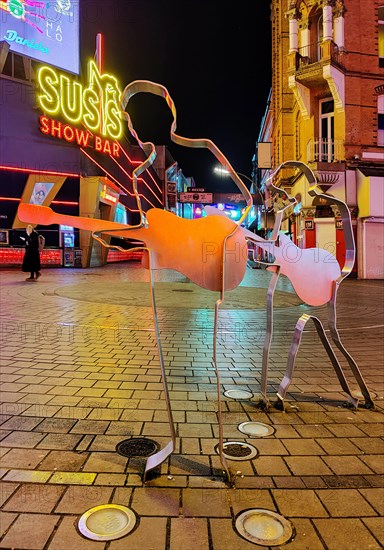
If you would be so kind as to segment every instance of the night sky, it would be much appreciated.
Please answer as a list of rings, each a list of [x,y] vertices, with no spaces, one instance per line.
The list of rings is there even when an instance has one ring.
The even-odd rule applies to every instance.
[[[218,0],[81,0],[81,61],[84,70],[88,58],[94,54],[96,32],[103,33],[105,40],[105,55],[104,70],[116,74],[122,88],[133,80],[142,79],[155,81],[166,87],[175,103],[177,111],[177,133],[189,138],[210,138],[221,149],[236,170],[250,176],[252,171],[252,159],[271,84],[271,30],[269,0],[238,0],[229,6]],[[217,162],[211,154],[204,150],[188,149],[172,143],[169,138],[171,114],[164,100],[150,94],[141,93],[131,98],[128,108],[135,127],[141,140],[167,145],[186,176],[193,176],[198,187],[204,187],[208,190],[232,190],[231,183],[213,174],[213,169]]]

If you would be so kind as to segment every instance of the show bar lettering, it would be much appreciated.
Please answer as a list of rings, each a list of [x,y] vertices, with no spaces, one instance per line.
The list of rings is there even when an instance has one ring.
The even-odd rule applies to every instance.
[[[92,147],[97,151],[117,157],[119,156],[119,146],[117,142],[123,135],[123,122],[119,102],[121,91],[115,77],[109,74],[100,74],[99,70],[94,61],[90,60],[88,64],[88,84],[84,85],[72,76],[59,73],[51,66],[42,66],[38,72],[37,77],[39,88],[37,100],[44,114],[40,118],[40,130],[45,134],[74,143],[81,147]],[[63,122],[56,120],[56,117],[60,118]]]
[[[75,143],[81,148],[93,147],[96,151],[111,155],[115,157],[119,157],[119,144],[108,139],[105,139],[96,135],[92,135],[89,131],[80,129],[50,118],[44,115],[40,116],[40,131],[44,134],[61,139],[71,143]]]

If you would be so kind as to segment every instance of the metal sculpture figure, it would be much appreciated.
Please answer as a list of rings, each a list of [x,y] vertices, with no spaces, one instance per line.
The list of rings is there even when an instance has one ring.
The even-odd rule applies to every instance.
[[[328,325],[333,342],[346,359],[364,398],[366,408],[373,408],[374,404],[365,382],[355,361],[342,344],[337,327],[337,314],[336,303],[338,290],[342,281],[351,273],[355,259],[355,246],[349,209],[344,202],[329,195],[324,194],[318,186],[315,175],[307,165],[298,161],[285,161],[268,178],[266,187],[288,200],[289,204],[277,212],[275,225],[269,244],[263,243],[247,230],[246,238],[274,255],[273,267],[267,267],[274,272],[268,289],[267,302],[267,327],[263,350],[261,392],[264,403],[268,408],[269,402],[267,396],[268,362],[273,328],[273,297],[280,273],[287,276],[299,297],[306,305],[317,306],[328,304]],[[299,168],[309,182],[309,196],[322,198],[329,205],[337,205],[342,218],[346,247],[345,263],[341,271],[335,257],[322,248],[300,249],[287,237],[283,233],[279,232],[285,211],[297,202],[293,197],[289,197],[286,192],[273,185],[273,179],[280,170],[286,167]],[[288,358],[286,374],[280,384],[277,394],[278,401],[275,406],[284,411],[284,399],[292,379],[296,359],[305,325],[310,319],[314,322],[317,332],[334,368],[342,388],[348,394],[350,403],[354,408],[358,408],[359,398],[353,394],[340,364],[330,344],[321,321],[313,315],[303,314],[297,322]],[[290,262],[284,251],[288,247],[296,247],[300,254],[298,261]]]
[[[107,244],[102,238],[101,234],[143,241],[146,246],[133,248],[132,250],[144,250],[143,265],[149,269],[152,309],[161,370],[171,435],[171,441],[161,450],[147,459],[144,475],[144,481],[148,472],[166,460],[175,449],[176,436],[162,352],[155,300],[153,270],[164,268],[177,270],[199,286],[221,293],[215,304],[213,343],[213,361],[217,382],[219,438],[219,454],[221,463],[229,481],[232,477],[223,450],[223,428],[220,378],[217,363],[217,337],[219,309],[224,300],[225,291],[236,288],[244,277],[247,261],[247,255],[238,252],[247,250],[245,236],[238,228],[246,217],[252,205],[252,198],[248,190],[225,156],[211,140],[186,138],[176,134],[176,107],[165,86],[145,80],[131,82],[124,90],[121,97],[122,114],[126,120],[131,134],[145,153],[146,159],[133,170],[133,190],[135,194],[140,215],[139,225],[134,226],[93,219],[55,214],[50,208],[24,204],[19,205],[18,214],[20,220],[42,225],[63,224],[91,231],[94,238],[104,246],[123,250],[119,247]],[[217,216],[195,220],[184,220],[169,212],[154,208],[144,213],[142,209],[137,185],[139,176],[152,164],[156,156],[155,145],[151,142],[142,142],[134,129],[130,116],[125,110],[130,99],[139,92],[146,92],[163,97],[172,111],[173,119],[170,132],[171,140],[180,145],[192,148],[206,148],[212,153],[228,173],[243,195],[247,205],[238,223]],[[214,243],[214,250],[210,247]]]
[[[102,239],[102,234],[142,241],[145,245],[131,250],[144,250],[143,265],[149,269],[152,310],[171,435],[171,439],[165,447],[147,459],[144,475],[144,482],[148,472],[164,462],[175,449],[176,436],[161,345],[155,299],[153,269],[176,269],[200,287],[221,293],[215,305],[213,340],[213,361],[217,383],[219,442],[218,449],[221,463],[228,479],[232,478],[223,450],[223,434],[221,386],[217,360],[217,338],[219,311],[225,297],[225,291],[236,288],[244,277],[248,255],[238,251],[247,251],[246,239],[255,241],[258,246],[270,247],[275,244],[278,237],[282,241],[279,231],[284,212],[290,206],[295,203],[295,199],[289,198],[289,205],[277,213],[275,227],[271,238],[268,242],[240,227],[252,205],[252,198],[247,188],[224,155],[211,140],[186,138],[176,134],[176,108],[165,86],[148,81],[134,81],[123,90],[121,101],[121,106],[131,134],[145,153],[147,158],[133,170],[133,187],[140,215],[139,225],[133,226],[95,219],[56,214],[48,207],[21,203],[18,210],[19,219],[25,222],[45,225],[58,224],[67,225],[91,231],[94,238],[104,246],[124,250],[116,245],[109,245]],[[125,110],[130,99],[139,92],[151,93],[164,98],[172,112],[173,118],[170,133],[171,140],[180,145],[192,148],[207,148],[226,170],[243,195],[247,205],[241,218],[237,223],[221,216],[211,216],[196,220],[186,220],[160,209],[151,209],[145,213],[142,209],[137,185],[139,176],[152,164],[156,156],[155,145],[151,142],[142,142],[133,127],[130,116]],[[266,399],[268,360],[273,328],[273,296],[280,272],[290,277],[298,296],[311,305],[319,305],[318,301],[312,303],[308,296],[306,285],[301,283],[307,271],[308,276],[324,278],[309,262],[304,263],[298,272],[285,262],[283,255],[279,255],[279,248],[275,246],[275,263],[268,265],[273,274],[268,290],[267,307],[267,331],[264,344],[262,378],[262,393]],[[341,344],[336,327],[336,294],[340,282],[350,271],[332,273],[325,277],[326,283],[322,286],[321,303],[331,302],[331,320],[334,341],[349,361],[367,403],[372,403],[368,391],[355,363]],[[320,320],[308,315],[308,319],[301,318],[297,331],[300,336],[307,320],[313,319],[338,375],[343,387],[353,400],[351,393],[335,356],[331,354]],[[299,340],[291,350],[286,379],[291,380]],[[283,381],[279,391],[279,399],[283,399],[289,384]],[[302,169],[307,176],[312,174],[303,163],[288,164]],[[347,222],[346,205],[338,201],[343,216]],[[347,260],[349,267],[352,255],[348,251]],[[278,194],[286,194],[279,189],[274,188]],[[314,184],[312,192],[318,194]],[[348,250],[351,243],[346,239]],[[213,243],[215,249],[209,248]]]

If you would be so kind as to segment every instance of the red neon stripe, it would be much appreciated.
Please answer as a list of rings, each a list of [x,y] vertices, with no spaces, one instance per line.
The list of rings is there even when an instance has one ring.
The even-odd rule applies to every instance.
[[[128,155],[125,151],[120,144],[120,143],[115,140],[115,143],[117,143],[123,153],[131,164],[141,165],[142,161],[133,161]],[[161,194],[162,194],[162,190],[161,189],[148,169],[146,169],[147,174],[148,174],[158,189]],[[133,181],[133,177],[125,172],[131,181],[132,179]],[[153,193],[156,198],[157,198],[162,205],[163,203],[161,199],[160,199]],[[138,178],[139,180],[141,179],[146,183],[144,179],[142,178]],[[109,156],[115,160],[110,154]],[[152,189],[150,190],[153,192]]]
[[[98,67],[100,74],[102,74],[103,66],[103,35],[100,33],[98,33]]]
[[[52,203],[52,204],[56,204],[71,205],[78,205],[79,203],[80,202],[70,201],[58,201],[53,200]]]
[[[38,170],[31,168],[12,167],[1,165],[0,164],[0,169],[4,170],[20,172],[24,172],[34,174],[40,174],[55,175],[59,176],[76,177],[80,177],[80,174],[68,173],[62,172],[58,172],[42,170]]]
[[[115,143],[119,143],[118,144],[121,150],[131,164],[139,165],[143,162],[140,160],[132,160],[128,155],[121,145],[120,143],[115,140]]]
[[[57,201],[52,201],[52,204],[75,205],[77,205],[80,203],[73,201],[61,201],[55,200]],[[20,201],[21,199],[22,198],[6,197],[0,197],[0,201]]]
[[[147,183],[145,181],[143,178],[138,178],[139,182],[141,180],[145,184],[155,197],[160,203],[161,204],[163,204],[161,200],[157,196]],[[124,173],[128,176],[130,175],[126,172],[126,171],[118,162],[114,157],[111,157],[114,161]],[[153,205],[146,197],[147,202],[152,205],[155,209],[155,205]]]
[[[115,182],[118,186],[129,194],[129,195],[134,196],[134,193],[129,193],[131,192],[127,189],[115,178],[103,167],[89,155],[83,150],[85,149],[80,148],[81,152],[84,154],[95,164],[110,177],[111,180],[115,181]],[[132,212],[139,212],[139,209],[132,209],[126,206],[127,209]]]
[[[152,180],[153,182],[156,186],[161,194],[162,194],[162,190],[161,189],[155,180],[153,176],[149,171],[148,168],[146,171],[149,176]]]
[[[140,181],[141,180],[151,192],[159,202],[159,203],[163,205],[163,203],[162,199],[157,196],[154,191],[151,187],[145,180],[143,177],[141,177],[137,180]]]

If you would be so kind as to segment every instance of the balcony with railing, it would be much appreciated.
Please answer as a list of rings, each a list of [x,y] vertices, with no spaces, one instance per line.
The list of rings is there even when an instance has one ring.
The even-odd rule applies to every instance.
[[[294,68],[296,79],[307,85],[317,85],[323,78],[323,65],[332,65],[342,70],[344,69],[344,59],[345,53],[343,48],[339,48],[334,42],[329,40],[324,42],[318,42],[300,47],[294,62]]]
[[[343,141],[341,140],[318,138],[317,139],[309,140],[307,146],[307,162],[322,162],[327,163],[342,162],[344,154],[343,145]]]

